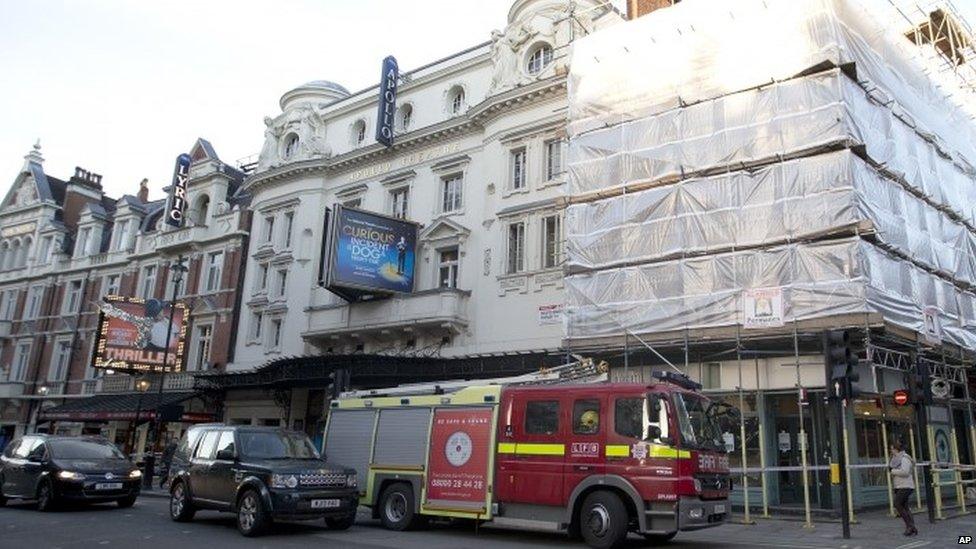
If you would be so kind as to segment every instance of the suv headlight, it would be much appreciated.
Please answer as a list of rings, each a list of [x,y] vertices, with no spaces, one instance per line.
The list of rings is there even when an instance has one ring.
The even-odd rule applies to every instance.
[[[356,473],[352,473],[347,475],[346,480],[346,486],[352,488],[356,488],[358,485],[358,477]]]
[[[271,481],[272,488],[287,488],[291,489],[298,487],[298,478],[294,475],[290,475],[272,474]]]
[[[58,478],[62,480],[75,481],[81,481],[85,480],[85,475],[81,473],[69,471],[60,471],[58,474]]]
[[[130,472],[129,477],[131,479],[137,479],[142,477],[142,472],[137,469]]]

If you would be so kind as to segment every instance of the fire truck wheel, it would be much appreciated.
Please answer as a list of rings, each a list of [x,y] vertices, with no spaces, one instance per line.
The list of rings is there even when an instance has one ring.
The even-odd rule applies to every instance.
[[[380,500],[380,516],[382,524],[386,529],[397,531],[404,531],[415,527],[417,523],[417,518],[414,507],[414,500],[412,487],[404,483],[395,483],[385,489]]]
[[[580,510],[579,523],[581,533],[586,543],[591,547],[598,549],[608,549],[620,547],[627,537],[629,518],[627,510],[624,504],[616,494],[606,491],[597,491],[587,496]]]
[[[644,538],[649,542],[651,546],[662,545],[672,540],[676,536],[677,532],[673,532],[669,534],[644,534]]]

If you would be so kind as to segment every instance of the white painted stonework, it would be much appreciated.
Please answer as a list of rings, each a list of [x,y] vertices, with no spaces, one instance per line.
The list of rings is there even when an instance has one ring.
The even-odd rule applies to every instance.
[[[517,0],[511,7],[507,28],[492,33],[490,41],[413,71],[401,66],[396,143],[390,150],[375,142],[377,87],[351,95],[340,85],[325,81],[312,81],[286,93],[281,100],[282,114],[265,119],[265,141],[255,173],[245,182],[254,214],[235,359],[230,369],[254,368],[281,356],[342,352],[405,352],[425,350],[446,356],[559,348],[562,331],[560,323],[540,322],[540,309],[563,303],[561,262],[545,257],[545,216],[562,215],[557,205],[565,184],[564,169],[548,166],[547,144],[564,139],[566,116],[566,69],[571,41],[593,30],[622,21],[624,16],[594,0],[571,2],[555,0]],[[396,205],[394,193],[408,190],[407,218],[422,224],[414,294],[352,306],[317,285],[324,210],[337,202],[391,215]],[[440,288],[442,251],[457,249],[457,288]],[[520,268],[510,270],[509,235],[512,223],[523,223]],[[445,212],[444,182],[461,176],[461,206]],[[524,185],[513,189],[515,151],[524,150]],[[285,288],[278,286],[284,272]]]

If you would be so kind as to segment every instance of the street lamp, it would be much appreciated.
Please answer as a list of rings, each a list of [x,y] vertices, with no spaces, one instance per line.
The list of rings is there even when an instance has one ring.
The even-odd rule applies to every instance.
[[[178,295],[184,275],[188,270],[184,263],[184,258],[181,254],[176,260],[169,264],[169,269],[173,284],[170,305],[167,331],[163,357],[163,361],[159,377],[159,383],[154,426],[155,430],[154,442],[151,453],[146,456],[146,470],[144,476],[144,482],[146,486],[151,486],[154,473],[155,454],[161,451],[162,431],[162,419],[160,411],[165,375],[169,357],[174,318]]]
[[[144,394],[147,392],[151,385],[148,379],[142,378],[135,381],[134,388],[139,394],[137,401],[136,413],[133,421],[128,444],[130,454],[134,451],[135,437],[135,433],[141,413],[143,398]]]
[[[47,395],[48,394],[50,389],[46,386],[42,386],[37,389],[37,391],[38,395],[42,396],[42,397]]]

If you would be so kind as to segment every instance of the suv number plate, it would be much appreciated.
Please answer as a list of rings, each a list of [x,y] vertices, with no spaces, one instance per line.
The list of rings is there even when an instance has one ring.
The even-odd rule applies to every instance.
[[[721,504],[715,506],[714,511],[715,514],[720,514],[725,513],[725,505]]]
[[[316,500],[311,500],[311,509],[317,509],[336,508],[340,506],[340,499],[318,499]]]
[[[124,487],[122,483],[99,483],[95,485],[95,490],[120,490]]]

